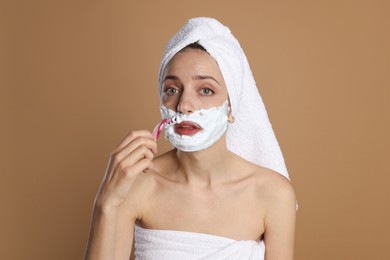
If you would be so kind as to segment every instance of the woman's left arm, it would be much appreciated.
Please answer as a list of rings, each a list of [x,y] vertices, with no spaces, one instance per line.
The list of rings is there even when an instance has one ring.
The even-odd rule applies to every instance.
[[[264,234],[265,250],[265,260],[294,260],[295,220],[296,222],[296,201],[295,192],[290,182],[286,178],[282,177],[283,178],[276,178],[277,180],[272,181],[272,185],[269,186],[270,190],[268,200],[267,212],[265,218],[265,230]]]

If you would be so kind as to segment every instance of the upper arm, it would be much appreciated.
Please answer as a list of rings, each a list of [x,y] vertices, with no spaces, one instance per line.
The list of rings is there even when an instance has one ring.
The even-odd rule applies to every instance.
[[[115,243],[115,250],[114,254],[116,259],[126,260],[130,259],[130,256],[132,248],[134,228],[135,219],[134,219],[127,213],[121,213],[123,214],[118,214],[116,226],[116,231],[115,240],[114,245]]]
[[[266,251],[265,256],[265,260],[271,260],[275,259],[282,260],[292,260],[294,257],[295,222],[296,216],[296,201],[294,189],[289,181],[285,177],[279,176],[273,179],[268,187],[269,189],[267,199],[267,210],[265,218],[265,226],[264,239]]]
[[[131,191],[126,202],[122,205],[117,217],[116,226],[115,231],[116,229],[115,242],[115,259],[125,260],[129,260],[130,258],[133,243],[134,227],[136,220],[141,218],[143,209],[142,207],[146,204],[144,200],[148,197],[146,193],[148,193],[150,189],[148,189],[152,186],[150,181],[152,176],[144,175],[140,175],[137,179],[133,184]]]

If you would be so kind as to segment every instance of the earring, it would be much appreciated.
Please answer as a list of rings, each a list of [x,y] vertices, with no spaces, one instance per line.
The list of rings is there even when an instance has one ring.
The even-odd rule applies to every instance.
[[[234,123],[235,120],[233,115],[232,114],[230,103],[230,99],[229,101],[228,112],[228,123]]]

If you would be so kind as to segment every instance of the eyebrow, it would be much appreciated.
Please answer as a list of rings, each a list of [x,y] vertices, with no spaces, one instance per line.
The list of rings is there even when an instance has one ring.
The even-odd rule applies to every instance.
[[[221,84],[214,78],[215,77],[204,75],[196,75],[191,78],[194,80],[199,80],[210,79],[214,81],[219,85]]]
[[[219,85],[221,86],[221,85],[214,77],[206,75],[196,75],[192,77],[192,80],[201,80],[210,79],[214,81]],[[180,81],[180,80],[177,76],[171,75],[167,75],[164,79],[164,81],[169,79],[173,80]]]
[[[169,79],[173,80],[180,81],[180,80],[177,76],[171,75],[167,75],[164,79],[164,81]]]

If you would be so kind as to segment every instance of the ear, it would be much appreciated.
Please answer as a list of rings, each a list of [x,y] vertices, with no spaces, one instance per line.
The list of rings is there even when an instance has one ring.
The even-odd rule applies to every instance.
[[[234,118],[232,114],[232,111],[230,103],[230,99],[228,99],[229,104],[228,109],[228,121],[229,123],[233,123],[235,119]]]

